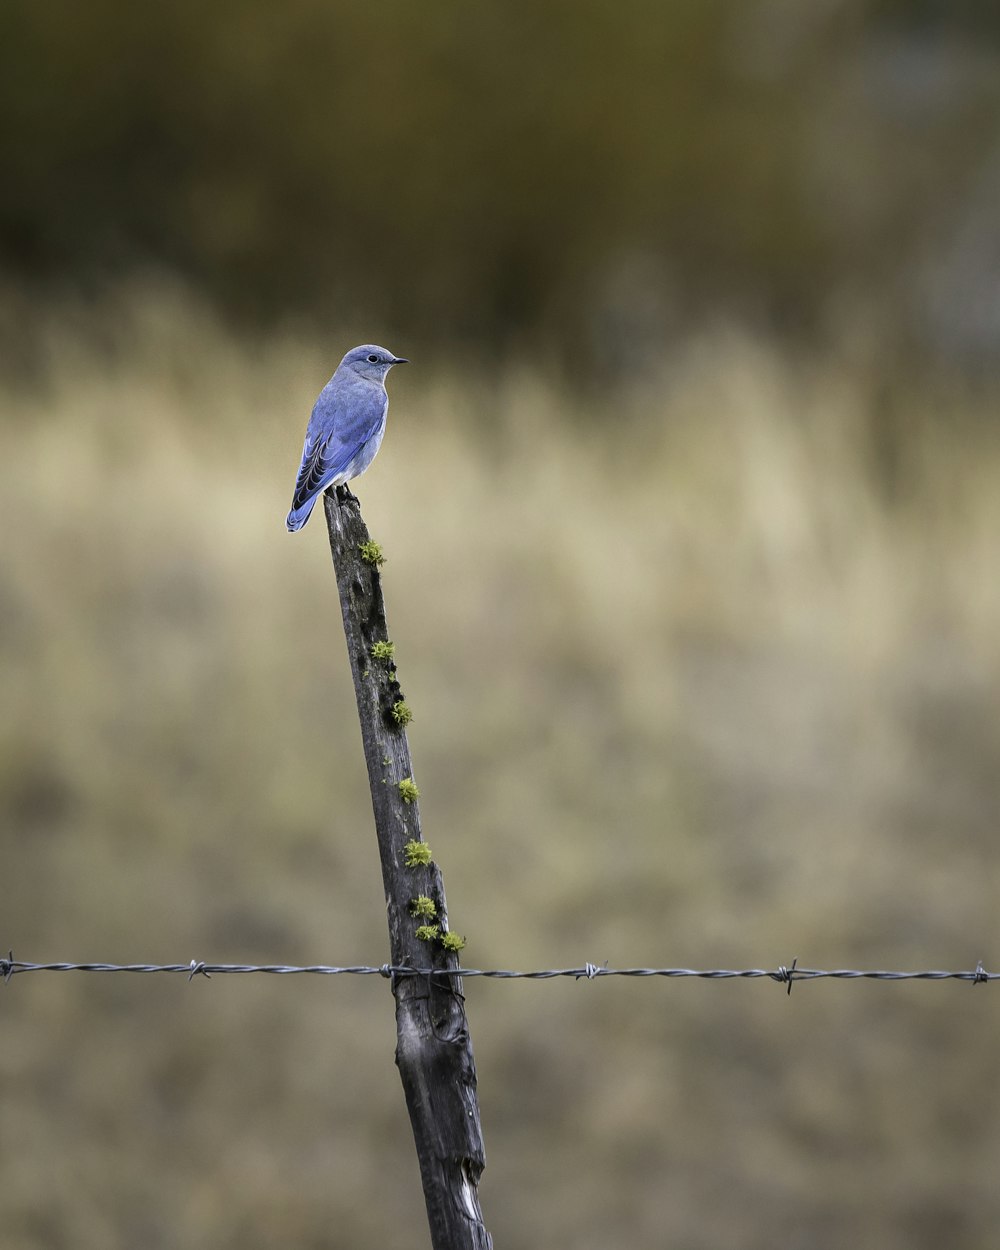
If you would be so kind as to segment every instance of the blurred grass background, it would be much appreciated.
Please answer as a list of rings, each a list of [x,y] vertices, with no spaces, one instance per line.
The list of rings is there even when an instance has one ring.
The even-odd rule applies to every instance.
[[[981,6],[871,3],[646,5],[441,8],[92,3],[7,6],[0,49],[2,423],[0,609],[4,941],[19,958],[367,963],[386,957],[381,883],[335,588],[321,523],[292,540],[282,527],[309,407],[345,347],[369,337],[415,359],[392,376],[390,430],[377,464],[358,486],[369,526],[386,549],[385,592],[406,696],[426,834],[445,870],[452,918],[476,967],[611,965],[922,967],[995,967],[1000,783],[1000,438],[997,423],[997,22]],[[983,1247],[993,1243],[998,1118],[994,991],[951,984],[768,986],[762,983],[467,984],[488,1157],[481,1198],[498,1246]],[[35,975],[5,987],[1,1217],[10,1248],[426,1245],[416,1165],[396,1074],[391,1000],[382,981],[218,978],[212,981]]]

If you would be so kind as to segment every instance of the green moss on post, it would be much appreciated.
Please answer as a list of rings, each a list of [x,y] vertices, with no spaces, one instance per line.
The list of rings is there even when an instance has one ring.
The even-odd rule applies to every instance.
[[[407,868],[413,868],[426,866],[431,863],[432,856],[431,849],[427,843],[421,841],[411,840],[404,845],[404,863]]]
[[[414,803],[419,796],[419,789],[411,778],[405,778],[398,783],[398,790],[400,797],[404,803],[408,805]]]
[[[358,545],[362,560],[375,567],[381,566],[385,561],[385,557],[379,544],[373,540],[370,539]]]
[[[415,934],[418,940],[425,942],[434,942],[438,940],[440,936],[440,925],[422,925],[417,928]]]
[[[395,703],[392,708],[392,716],[398,726],[402,729],[413,720],[413,713],[406,701],[400,700]]]
[[[393,660],[394,656],[395,646],[390,640],[374,642],[370,649],[371,656],[375,661],[387,663]]]
[[[458,934],[450,931],[441,935],[441,944],[444,949],[456,953],[464,949],[466,945],[466,939]]]
[[[434,919],[437,915],[437,907],[433,900],[429,896],[421,895],[411,901],[410,908],[411,915],[418,918],[425,919]]]

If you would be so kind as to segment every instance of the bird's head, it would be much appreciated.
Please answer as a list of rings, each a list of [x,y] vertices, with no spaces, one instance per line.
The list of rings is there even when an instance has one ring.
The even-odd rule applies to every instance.
[[[396,357],[384,347],[371,344],[364,344],[350,350],[344,357],[341,363],[341,368],[348,368],[363,377],[376,382],[383,382],[388,372],[394,365],[409,362],[404,358]]]

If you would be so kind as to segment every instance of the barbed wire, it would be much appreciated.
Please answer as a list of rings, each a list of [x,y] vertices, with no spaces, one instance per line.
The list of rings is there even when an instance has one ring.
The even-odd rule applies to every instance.
[[[129,964],[68,962],[37,963],[15,960],[12,951],[5,957],[0,957],[0,976],[6,984],[13,976],[31,972],[152,973],[186,974],[189,981],[198,976],[262,974],[269,975],[341,975],[378,976],[391,980],[419,977],[440,977],[485,978],[501,980],[545,980],[564,978],[592,980],[607,977],[652,978],[694,978],[712,980],[765,979],[785,985],[790,995],[793,984],[800,981],[829,980],[866,980],[886,982],[919,981],[966,981],[976,985],[1000,980],[1000,973],[987,972],[980,959],[973,970],[926,970],[912,971],[799,968],[796,959],[775,969],[612,968],[587,962],[580,967],[526,971],[502,970],[419,968],[387,964],[342,966],[321,965],[251,964],[212,964],[197,960],[170,964],[133,963]]]

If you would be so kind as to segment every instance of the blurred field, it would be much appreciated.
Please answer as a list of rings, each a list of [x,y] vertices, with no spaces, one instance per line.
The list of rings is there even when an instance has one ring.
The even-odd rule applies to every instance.
[[[394,372],[389,430],[378,463],[357,486],[369,527],[388,552],[384,586],[406,694],[426,835],[445,871],[453,926],[467,934],[470,966],[551,967],[608,960],[611,965],[945,967],[997,966],[1000,652],[1000,448],[989,394],[880,392],[877,375],[784,358],[745,338],[721,333],[684,344],[614,412],[577,412],[527,369],[485,386],[439,363]],[[161,299],[46,321],[35,342],[40,382],[9,381],[2,397],[0,603],[2,684],[3,944],[25,959],[380,962],[386,957],[381,884],[339,614],[321,514],[296,538],[282,528],[310,402],[354,334],[239,342],[190,301]],[[607,981],[601,983],[467,983],[489,1164],[480,1192],[499,1247],[979,1248],[994,1244],[996,1218],[998,991],[957,985],[775,985]],[[396,1072],[391,997],[382,981],[37,976],[4,987],[1,1222],[6,1250],[420,1246],[427,1242],[415,1162]]]

